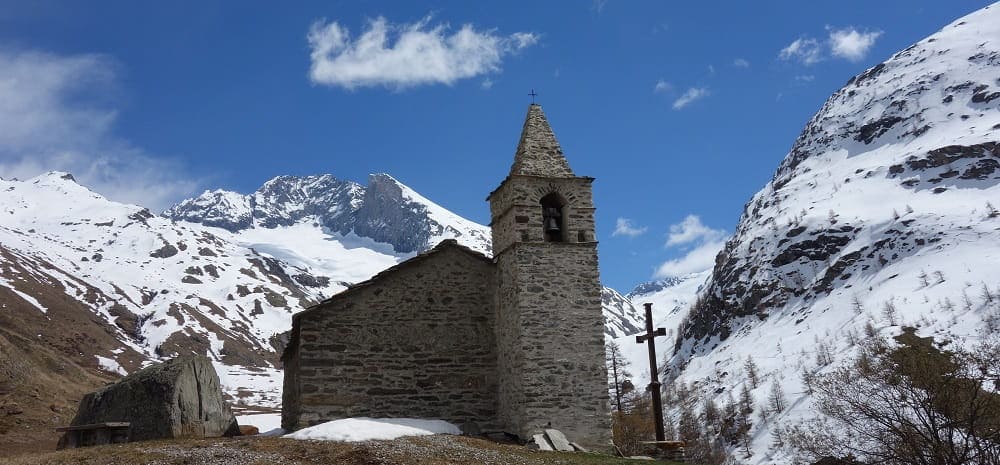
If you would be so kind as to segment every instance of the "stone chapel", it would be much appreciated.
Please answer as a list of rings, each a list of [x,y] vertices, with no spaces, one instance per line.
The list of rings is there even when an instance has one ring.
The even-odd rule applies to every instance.
[[[581,446],[608,450],[611,436],[604,348],[602,309],[591,185],[595,178],[575,176],[539,105],[530,104],[509,174],[487,198],[490,203],[493,257],[488,257],[448,240],[293,316],[290,341],[283,354],[284,376],[282,428],[293,430],[333,419],[364,416],[444,419],[458,425],[467,433],[504,431],[526,441],[544,428],[556,428]]]

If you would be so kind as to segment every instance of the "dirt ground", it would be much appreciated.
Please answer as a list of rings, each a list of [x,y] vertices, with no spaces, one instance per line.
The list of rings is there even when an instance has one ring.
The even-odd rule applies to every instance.
[[[4,463],[11,465],[291,465],[320,464],[355,465],[544,465],[649,464],[647,460],[634,460],[589,453],[567,453],[534,451],[518,445],[500,444],[482,439],[460,436],[436,435],[434,436],[401,438],[393,441],[371,441],[356,443],[345,443],[322,441],[303,441],[291,439],[253,436],[249,437],[139,442],[42,453],[29,453],[3,458]]]

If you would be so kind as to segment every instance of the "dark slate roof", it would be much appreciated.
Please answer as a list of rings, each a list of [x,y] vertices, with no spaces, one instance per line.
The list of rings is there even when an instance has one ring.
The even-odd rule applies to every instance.
[[[379,281],[401,269],[419,265],[429,258],[449,249],[461,252],[476,260],[480,260],[490,265],[494,265],[492,259],[481,253],[460,244],[454,239],[447,239],[442,241],[434,247],[398,264],[384,270],[367,280],[354,284],[343,291],[328,298],[321,302],[293,315],[292,320],[292,328],[290,332],[290,340],[282,354],[282,360],[286,360],[289,355],[294,351],[298,344],[298,332],[301,316],[318,310],[326,304],[332,301],[343,298],[369,286],[377,285]]]
[[[369,279],[352,285],[343,291],[330,297],[319,303],[293,315],[293,321],[298,316],[322,306],[327,303],[352,293],[362,288],[377,284],[379,280],[384,278],[403,268],[407,268],[421,263],[431,257],[447,249],[452,249],[463,253],[475,259],[480,260],[489,264],[493,263],[492,259],[479,252],[462,245],[456,239],[447,239],[442,241],[434,247],[411,258],[386,269],[380,272]]]
[[[574,177],[574,174],[564,156],[561,148],[539,104],[530,104],[512,166],[509,175],[521,175],[547,177]]]

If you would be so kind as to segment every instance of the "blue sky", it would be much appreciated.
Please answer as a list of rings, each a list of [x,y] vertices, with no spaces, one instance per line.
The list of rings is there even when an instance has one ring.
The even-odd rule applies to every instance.
[[[24,177],[51,169],[70,170],[84,183],[112,198],[160,208],[209,187],[249,192],[274,175],[327,173],[364,183],[369,173],[385,171],[434,201],[474,221],[489,222],[485,197],[507,174],[533,88],[576,174],[594,176],[603,280],[624,293],[640,281],[704,268],[737,222],[745,202],[768,181],[808,118],[850,77],[988,2],[977,1],[697,2],[408,2],[101,2],[0,0],[0,177]]]

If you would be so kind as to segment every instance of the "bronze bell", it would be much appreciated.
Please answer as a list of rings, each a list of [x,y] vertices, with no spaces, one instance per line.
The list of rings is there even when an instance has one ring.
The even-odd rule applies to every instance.
[[[555,208],[548,208],[545,212],[545,232],[550,233],[555,233],[559,232],[559,210]]]
[[[550,233],[558,233],[560,230],[558,223],[558,219],[551,216],[546,219],[545,232]]]

